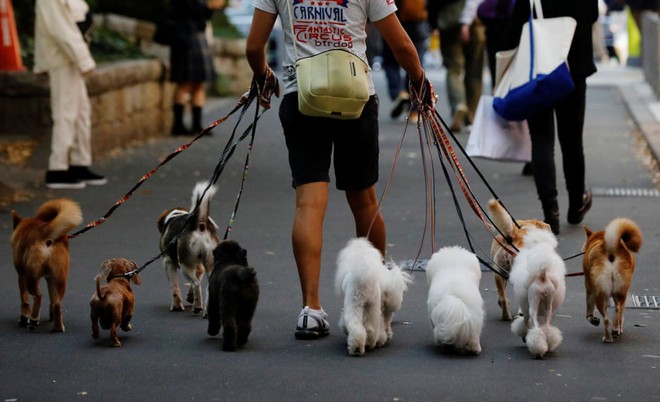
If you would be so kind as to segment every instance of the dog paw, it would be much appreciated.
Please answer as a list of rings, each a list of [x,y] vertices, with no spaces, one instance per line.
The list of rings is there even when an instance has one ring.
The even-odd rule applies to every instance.
[[[170,309],[170,311],[185,311],[183,304],[179,304],[181,305],[172,305]]]
[[[502,311],[500,318],[500,321],[512,321],[513,318],[512,317],[511,313],[507,311]]]
[[[622,334],[622,332],[620,332],[617,330],[612,330],[611,333],[613,337],[613,338],[617,338],[621,336]]]
[[[39,325],[39,321],[37,320],[33,320],[29,319],[27,324],[27,328],[31,331],[32,331],[36,330]]]
[[[121,326],[121,329],[126,332],[130,331],[132,330],[132,326],[129,322],[129,324]]]
[[[113,341],[112,346],[115,347],[120,347],[122,346],[121,342],[117,340],[118,341]]]
[[[26,328],[28,325],[28,317],[24,316],[20,316],[18,323],[18,326],[22,328]]]
[[[202,312],[203,309],[201,307],[197,307],[193,309],[193,314],[198,315]]]
[[[59,326],[53,326],[52,331],[53,332],[63,333],[65,332],[65,328],[63,324],[62,326],[58,327]]]
[[[613,343],[614,340],[613,339],[611,336],[605,336],[602,338],[602,342],[605,343]]]
[[[595,326],[597,326],[600,324],[600,320],[598,317],[591,315],[590,315],[586,317],[586,318],[589,323]]]
[[[365,347],[363,346],[359,347],[349,347],[348,350],[349,355],[354,356],[360,356],[364,355],[365,351]]]

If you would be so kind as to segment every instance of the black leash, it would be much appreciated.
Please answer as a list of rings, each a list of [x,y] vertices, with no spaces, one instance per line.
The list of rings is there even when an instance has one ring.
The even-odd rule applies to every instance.
[[[225,233],[225,240],[230,232],[236,214],[246,179],[250,153],[252,148],[256,131],[257,122],[266,110],[264,108],[260,113],[260,108],[258,102],[255,110],[254,121],[236,138],[237,129],[249,107],[257,97],[257,88],[251,90],[247,98],[241,98],[242,106],[238,120],[235,125],[215,168],[211,178],[201,195],[197,200],[193,210],[188,213],[186,220],[182,227],[185,228],[192,219],[198,209],[208,190],[217,182],[227,163],[233,154],[238,144],[250,134],[249,148],[244,167],[243,178],[228,227]],[[159,254],[149,260],[141,266],[134,270],[123,275],[130,278],[130,277],[141,272],[148,266],[165,255],[170,248],[175,245],[183,234],[183,229],[175,235]]]

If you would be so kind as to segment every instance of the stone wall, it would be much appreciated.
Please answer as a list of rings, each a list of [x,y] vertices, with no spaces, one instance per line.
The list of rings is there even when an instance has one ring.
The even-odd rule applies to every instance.
[[[144,59],[101,64],[86,80],[92,108],[93,156],[98,157],[129,144],[164,135],[169,129],[171,123],[172,85],[165,80],[167,73],[167,66],[157,59]],[[48,77],[44,74],[36,75],[30,72],[0,72],[0,135],[21,135],[39,139],[49,139],[52,124],[50,104],[50,94]]]

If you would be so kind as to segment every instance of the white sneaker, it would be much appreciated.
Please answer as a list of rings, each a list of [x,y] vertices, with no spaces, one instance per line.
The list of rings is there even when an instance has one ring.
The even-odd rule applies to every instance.
[[[312,309],[308,306],[305,306],[299,314],[295,335],[296,339],[315,339],[329,335],[330,324],[327,320],[328,314],[321,308],[320,310]]]

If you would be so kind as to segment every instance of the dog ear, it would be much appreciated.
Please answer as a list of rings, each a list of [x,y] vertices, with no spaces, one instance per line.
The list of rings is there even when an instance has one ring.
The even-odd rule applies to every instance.
[[[134,271],[138,269],[136,262],[132,260],[127,260],[128,269],[127,272],[129,272]],[[139,275],[140,274],[134,273],[130,279],[135,285],[141,285],[141,279]]]
[[[113,268],[114,262],[113,260],[105,260],[101,265],[100,271],[98,275],[97,273],[96,279],[99,280],[106,280],[110,274]]]
[[[587,238],[591,236],[593,232],[590,228],[585,225],[582,225],[583,228],[587,237]]]
[[[13,229],[16,229],[19,224],[23,218],[15,211],[13,209],[12,211]]]

